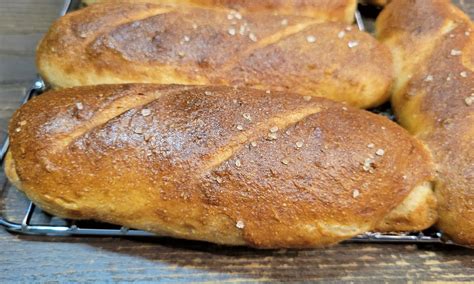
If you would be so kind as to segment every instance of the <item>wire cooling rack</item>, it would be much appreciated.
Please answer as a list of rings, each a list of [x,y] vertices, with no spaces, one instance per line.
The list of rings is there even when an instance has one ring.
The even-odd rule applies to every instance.
[[[4,171],[4,160],[9,147],[9,141],[7,135],[0,147],[0,165],[2,165],[0,177],[0,183],[2,187],[0,194],[0,225],[10,232],[31,235],[64,236],[75,236],[79,235],[98,236],[154,237],[160,237],[157,235],[149,232],[108,224],[89,221],[79,221],[62,219],[48,214],[42,211],[38,208],[12,185],[5,176]],[[430,229],[422,232],[390,233],[369,232],[356,236],[347,242],[394,243],[409,243],[418,244],[422,243],[435,244],[447,244],[454,245],[453,242],[444,238],[443,233],[434,229]],[[32,98],[39,95],[44,92],[47,88],[43,80],[39,77],[26,94],[21,103],[24,104]],[[72,10],[76,9],[80,6],[80,2],[75,0],[65,0],[63,8],[60,15],[63,15]],[[356,11],[355,18],[358,26],[360,30],[365,30],[364,21],[359,11]],[[390,110],[384,109],[378,109],[373,112],[382,113],[390,117]]]

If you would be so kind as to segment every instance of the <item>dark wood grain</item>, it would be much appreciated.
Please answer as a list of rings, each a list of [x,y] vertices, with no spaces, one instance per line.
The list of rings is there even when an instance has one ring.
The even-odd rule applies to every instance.
[[[309,250],[295,250],[261,251],[244,248],[221,247],[204,243],[183,241],[163,238],[145,239],[46,237],[13,235],[0,228],[0,283],[15,282],[23,283],[30,282],[144,282],[148,281],[177,282],[241,282],[324,281],[336,283],[343,281],[359,283],[376,282],[467,281],[474,281],[474,250],[457,247],[380,244],[344,244],[327,249]],[[3,132],[10,116],[35,77],[34,54],[36,44],[62,7],[62,0],[0,0],[0,128]],[[460,0],[456,3],[473,17],[474,13],[474,0]],[[7,213],[16,209],[8,208]]]

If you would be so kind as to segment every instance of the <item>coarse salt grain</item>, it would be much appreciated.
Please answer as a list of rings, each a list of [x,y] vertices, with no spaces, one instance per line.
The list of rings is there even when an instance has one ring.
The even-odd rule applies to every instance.
[[[275,126],[269,129],[271,130],[269,130],[271,133],[275,133],[280,129],[276,126]]]
[[[467,106],[471,106],[474,102],[474,96],[469,96],[471,97],[467,97],[464,99],[465,103]]]
[[[282,164],[287,165],[289,164],[289,161],[286,159],[282,159],[281,162]]]
[[[376,152],[376,155],[381,156],[383,156],[385,153],[386,152],[382,149],[378,149]]]
[[[373,171],[372,170],[372,166],[373,162],[371,158],[368,158],[364,160],[363,167],[364,171],[369,172]]]
[[[356,189],[354,189],[352,193],[353,198],[357,198],[360,194],[360,191]]]
[[[338,34],[338,38],[340,39],[344,38],[345,34],[346,34],[345,31],[340,31]]]
[[[366,146],[369,148],[374,148],[375,145],[372,143],[370,143]]]
[[[429,82],[433,81],[433,76],[432,75],[428,75],[425,79],[424,81]]]
[[[269,140],[276,140],[277,138],[277,133],[269,133],[268,136]]]
[[[240,220],[236,222],[236,227],[240,229],[242,229],[246,226],[245,225],[243,221]]]
[[[83,104],[81,102],[77,102],[79,103],[76,103],[76,107],[78,110],[82,110],[83,108]]]
[[[314,43],[316,41],[316,37],[312,35],[310,35],[306,37],[306,41],[309,43]]]
[[[234,28],[229,28],[228,31],[229,34],[233,36],[236,34],[236,29]]]
[[[246,26],[245,25],[241,25],[239,29],[239,33],[240,35],[244,35],[246,30]]]
[[[281,25],[284,26],[288,25],[288,20],[287,19],[283,19],[281,22]]]
[[[359,42],[354,40],[353,41],[349,41],[348,43],[348,47],[351,48],[353,48],[359,45]]]
[[[462,54],[462,51],[457,49],[452,49],[450,53],[452,56],[458,56]]]
[[[237,167],[241,167],[241,165],[242,165],[240,160],[238,158],[235,162],[235,164]]]
[[[184,36],[184,41],[189,42],[190,41],[190,37],[188,36]]]
[[[257,142],[253,141],[252,140],[251,145],[252,147],[256,147],[257,146]]]
[[[244,113],[243,116],[246,120],[251,121],[252,119],[250,114],[248,113]]]
[[[251,33],[249,35],[249,39],[254,42],[258,41],[257,40],[257,38],[255,34]]]
[[[141,112],[142,115],[145,116],[145,117],[150,115],[151,114],[151,110],[149,109],[142,109]]]
[[[24,120],[19,123],[21,127],[22,126],[23,126],[27,124],[28,123]]]
[[[244,129],[242,125],[238,125],[236,126],[237,130],[242,131]]]
[[[296,147],[298,148],[302,148],[304,144],[302,141],[298,141],[297,143],[296,141]]]
[[[460,73],[460,76],[464,78],[466,78],[468,75],[469,74],[465,71],[464,71]]]

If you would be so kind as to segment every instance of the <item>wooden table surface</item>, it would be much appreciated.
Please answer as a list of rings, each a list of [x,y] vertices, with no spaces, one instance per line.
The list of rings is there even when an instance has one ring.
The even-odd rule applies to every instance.
[[[240,282],[321,281],[334,282],[347,281],[359,283],[375,282],[440,281],[474,281],[474,251],[459,247],[393,244],[344,244],[327,249],[262,251],[245,248],[227,248],[204,243],[166,239],[132,239],[89,237],[44,237],[15,235],[0,229],[0,283],[19,282],[124,282],[136,281],[191,282]],[[62,6],[62,0],[0,0],[0,128],[4,134],[10,114],[16,109],[21,98],[35,77],[34,52],[36,44],[58,14]],[[474,16],[474,0],[458,0],[457,4]]]

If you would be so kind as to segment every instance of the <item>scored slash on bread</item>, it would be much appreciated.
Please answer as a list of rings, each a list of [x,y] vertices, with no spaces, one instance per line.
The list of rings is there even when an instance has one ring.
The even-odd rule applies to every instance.
[[[165,84],[245,86],[270,91],[288,91],[306,96],[321,96],[362,108],[374,107],[383,103],[388,99],[393,76],[390,51],[368,34],[341,23],[321,23],[315,19],[306,17],[273,15],[269,13],[255,13],[243,14],[237,19],[229,19],[233,12],[226,9],[208,9],[157,5],[149,3],[104,3],[93,5],[66,15],[55,22],[38,47],[37,56],[37,66],[42,77],[55,87],[64,87],[116,83],[154,83]]]
[[[50,91],[30,101],[15,113],[10,124],[11,148],[6,163],[8,178],[33,201],[46,211],[61,217],[76,219],[92,219],[150,231],[163,235],[233,245],[248,245],[261,248],[290,247],[314,247],[330,245],[367,231],[382,229],[390,231],[427,228],[436,221],[436,202],[431,191],[432,167],[429,156],[422,145],[403,129],[386,118],[321,98],[305,98],[285,92],[268,93],[252,89],[225,87],[134,84],[130,85],[103,85]]]

